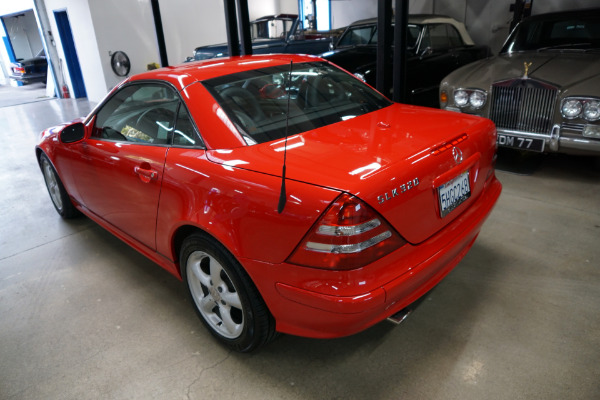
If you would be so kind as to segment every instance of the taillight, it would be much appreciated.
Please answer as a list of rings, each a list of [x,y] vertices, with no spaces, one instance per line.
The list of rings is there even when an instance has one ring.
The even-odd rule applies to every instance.
[[[311,229],[288,260],[291,263],[311,267],[342,270],[360,268],[388,254],[406,243],[400,236],[381,216],[365,203],[357,198],[348,194],[342,194],[334,201]]]

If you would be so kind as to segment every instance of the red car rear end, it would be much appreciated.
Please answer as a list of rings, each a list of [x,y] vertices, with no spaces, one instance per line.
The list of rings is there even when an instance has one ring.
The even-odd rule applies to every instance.
[[[80,211],[185,282],[198,315],[212,334],[224,344],[238,351],[251,351],[272,340],[275,331],[318,338],[337,337],[356,333],[402,310],[428,291],[453,269],[471,247],[502,189],[494,174],[496,131],[490,120],[419,107],[394,104],[351,75],[314,57],[281,55],[232,58],[161,69],[132,77],[119,86],[83,121],[46,130],[36,152],[56,211],[68,218]]]

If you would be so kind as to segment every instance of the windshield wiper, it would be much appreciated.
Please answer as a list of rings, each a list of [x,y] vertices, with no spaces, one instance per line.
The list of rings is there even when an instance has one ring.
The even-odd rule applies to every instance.
[[[593,44],[591,43],[569,43],[565,44],[558,45],[543,47],[536,50],[539,52],[547,50],[556,50],[565,49],[584,50],[584,51],[587,49],[582,49],[576,48],[574,47],[585,46],[590,46]]]

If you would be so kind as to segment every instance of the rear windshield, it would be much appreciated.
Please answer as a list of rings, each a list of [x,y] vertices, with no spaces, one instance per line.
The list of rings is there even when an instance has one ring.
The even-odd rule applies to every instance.
[[[328,64],[320,62],[293,64],[292,69],[289,64],[285,65],[237,73],[202,82],[212,94],[249,145],[266,142],[283,138],[286,133],[286,125],[288,135],[293,135],[353,118],[389,106],[391,102],[364,83],[351,75]]]
[[[571,49],[576,50],[596,49],[600,48],[600,15],[596,14],[585,15],[584,14],[577,16],[555,16],[551,18],[525,21],[516,28],[500,53],[512,52],[529,51],[537,50],[538,51],[567,50]]]

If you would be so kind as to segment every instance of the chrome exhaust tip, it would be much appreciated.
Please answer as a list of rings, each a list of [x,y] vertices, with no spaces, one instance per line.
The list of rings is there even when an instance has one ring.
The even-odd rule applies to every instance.
[[[413,309],[407,307],[387,318],[387,320],[395,325],[399,325],[408,318],[408,316],[412,313]]]

